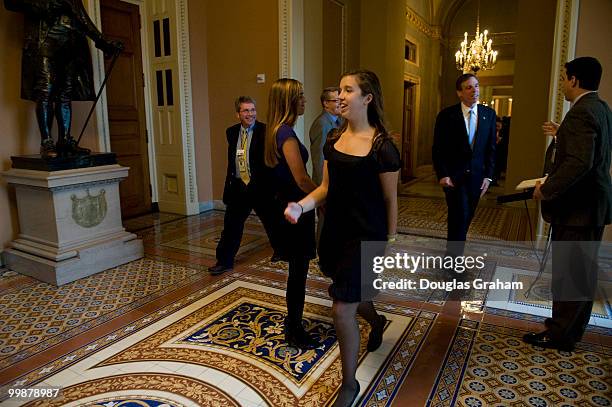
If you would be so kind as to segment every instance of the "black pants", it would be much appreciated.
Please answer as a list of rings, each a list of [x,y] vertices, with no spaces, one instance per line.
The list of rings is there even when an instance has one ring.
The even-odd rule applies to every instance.
[[[459,256],[463,255],[468,230],[475,213],[480,197],[480,185],[473,184],[471,176],[466,174],[464,178],[461,182],[457,182],[454,188],[444,188],[445,195],[448,208],[447,239],[447,254],[454,256]]]
[[[573,343],[580,341],[589,321],[597,286],[598,268],[597,259],[604,228],[603,226],[590,226],[584,227],[557,225],[552,224],[552,293],[553,301],[552,318],[546,320],[546,324],[552,338],[559,341]]]
[[[273,248],[278,247],[277,238],[278,225],[282,214],[278,205],[274,199],[273,195],[262,188],[256,186],[251,183],[247,186],[239,178],[231,182],[229,197],[224,218],[224,228],[219,242],[216,249],[217,264],[232,267],[241,242],[245,222],[252,210],[258,215],[263,225],[269,240]]]

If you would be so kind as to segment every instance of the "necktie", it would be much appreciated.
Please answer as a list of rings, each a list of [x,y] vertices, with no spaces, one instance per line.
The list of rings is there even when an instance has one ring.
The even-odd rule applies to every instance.
[[[238,165],[239,169],[240,177],[245,184],[248,185],[250,181],[250,177],[248,169],[247,158],[247,148],[248,134],[246,129],[242,129],[240,148],[243,153],[238,155]]]
[[[472,145],[473,143],[477,123],[476,122],[476,115],[473,108],[469,110],[468,130],[469,144]]]

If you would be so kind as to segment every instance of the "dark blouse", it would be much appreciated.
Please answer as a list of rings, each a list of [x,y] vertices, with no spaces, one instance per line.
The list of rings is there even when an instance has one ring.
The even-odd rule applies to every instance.
[[[282,199],[288,201],[296,201],[303,198],[306,194],[300,189],[295,180],[284,155],[282,149],[283,145],[288,139],[292,137],[296,139],[298,143],[301,157],[305,168],[309,157],[308,151],[304,145],[300,141],[292,127],[284,124],[279,127],[276,136],[276,138],[279,157],[279,163],[274,169],[275,177],[279,185],[279,192]]]

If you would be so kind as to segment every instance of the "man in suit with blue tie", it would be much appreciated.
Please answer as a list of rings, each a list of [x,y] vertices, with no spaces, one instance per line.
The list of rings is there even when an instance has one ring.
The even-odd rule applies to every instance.
[[[546,329],[539,333],[529,333],[524,336],[524,341],[537,346],[572,352],[576,343],[581,340],[589,320],[597,287],[598,273],[598,254],[605,225],[612,223],[612,187],[610,174],[612,143],[612,113],[607,103],[600,98],[597,92],[602,74],[602,67],[594,57],[579,57],[565,64],[561,74],[561,87],[566,100],[572,103],[560,126],[553,122],[546,122],[543,127],[544,133],[555,137],[546,154],[548,159],[545,166],[548,176],[544,183],[536,185],[533,197],[541,201],[542,215],[551,225],[552,255],[552,317],[545,320]]]
[[[278,214],[274,213],[274,195],[271,184],[270,171],[264,164],[264,148],[266,125],[256,120],[257,113],[254,99],[248,96],[240,96],[235,102],[236,115],[240,123],[230,127],[225,131],[228,144],[228,162],[223,197],[223,201],[226,206],[224,221],[224,228],[216,250],[217,264],[209,268],[209,272],[213,275],[218,275],[233,269],[234,259],[239,249],[245,222],[253,208],[261,221],[273,247],[277,247],[274,241],[276,218],[282,214],[282,210],[278,207]]]
[[[492,180],[494,169],[496,133],[496,115],[494,109],[478,104],[479,92],[479,82],[474,74],[463,74],[456,80],[456,91],[461,103],[443,109],[436,118],[432,151],[432,159],[439,183],[444,190],[448,209],[447,256],[462,256],[468,230],[480,198],[486,193]]]

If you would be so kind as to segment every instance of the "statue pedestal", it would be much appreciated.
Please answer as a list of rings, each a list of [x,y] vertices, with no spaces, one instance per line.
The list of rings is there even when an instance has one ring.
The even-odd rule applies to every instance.
[[[128,168],[116,164],[48,172],[35,170],[13,168],[3,173],[4,178],[15,187],[21,233],[16,240],[12,241],[4,254],[9,269],[58,286],[143,257],[144,253],[142,241],[134,234],[125,231],[122,225],[119,192],[119,182],[128,176]]]

